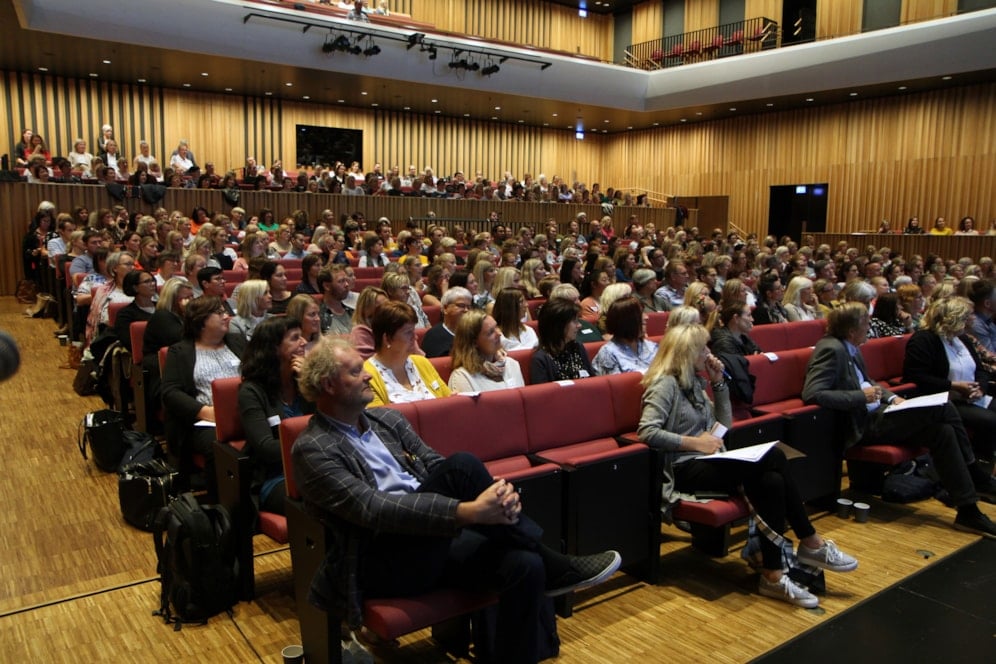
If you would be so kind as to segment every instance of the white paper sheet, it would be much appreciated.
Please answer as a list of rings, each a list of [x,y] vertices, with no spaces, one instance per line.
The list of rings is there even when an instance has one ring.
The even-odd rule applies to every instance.
[[[770,449],[776,445],[778,441],[773,441],[742,448],[720,452],[715,454],[698,457],[698,460],[706,460],[723,459],[756,462],[762,458]]]
[[[934,394],[926,395],[909,399],[898,404],[894,403],[889,405],[884,412],[887,414],[898,412],[905,410],[928,407],[941,406],[948,402],[949,396],[948,392],[942,392]]]

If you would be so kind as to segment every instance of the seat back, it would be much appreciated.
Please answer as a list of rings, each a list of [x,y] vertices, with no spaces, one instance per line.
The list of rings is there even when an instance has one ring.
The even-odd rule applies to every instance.
[[[749,335],[760,348],[763,352],[772,352],[777,353],[789,347],[785,329],[789,325],[783,324],[767,324],[763,325],[757,325],[751,330]]]
[[[279,431],[285,479],[285,487],[289,498],[300,499],[300,494],[294,477],[291,452],[294,442],[307,426],[312,416],[300,416],[281,420]]]
[[[508,356],[518,362],[523,376],[524,382],[527,386],[531,384],[531,362],[535,349],[519,349],[509,352]]]
[[[528,386],[520,390],[528,423],[529,451],[535,453],[545,450],[612,436],[616,433],[616,428],[611,389],[608,377],[597,376],[591,378],[574,381],[570,384],[552,383]]]
[[[234,284],[241,283],[246,280],[248,272],[244,270],[223,270],[223,276],[226,284],[230,283]]]
[[[120,311],[130,303],[124,302],[112,302],[108,304],[108,324],[112,329],[115,325],[117,316]]]
[[[511,389],[483,392],[476,396],[455,395],[444,399],[423,400],[417,403],[420,435],[425,442],[441,454],[447,457],[459,451],[470,452],[485,462],[527,453],[527,422],[520,393],[528,387],[521,390]]]
[[[168,345],[159,349],[158,354],[159,358],[159,362],[160,374],[164,373],[164,370],[169,349]]]
[[[147,321],[135,321],[130,324],[129,330],[132,350],[133,365],[142,365],[143,353],[144,336],[147,325]]]
[[[638,372],[628,372],[604,377],[610,386],[612,397],[612,408],[615,425],[616,433],[621,434],[633,432],[637,429],[642,411],[642,398],[644,389],[641,383],[643,375]]]
[[[223,443],[231,443],[244,440],[246,436],[242,426],[241,417],[238,405],[238,394],[242,379],[238,376],[213,380],[211,386],[213,403],[215,410],[216,434],[217,440]]]
[[[540,309],[546,302],[546,298],[536,298],[527,300],[527,306],[529,310],[530,318],[533,320],[537,319]]]
[[[452,372],[452,361],[451,357],[447,355],[447,356],[428,358],[430,362],[436,370],[440,377],[444,382],[448,383],[450,377]]]
[[[646,326],[645,334],[649,337],[663,335],[667,329],[667,321],[669,316],[669,312],[653,312],[646,314]]]
[[[817,319],[809,321],[800,321],[789,323],[783,326],[785,329],[786,340],[788,344],[787,348],[801,348],[814,346],[825,334],[827,321],[824,319]],[[762,346],[762,350],[767,350]]]
[[[811,348],[805,348],[780,352],[776,361],[772,362],[764,355],[755,355],[748,358],[749,372],[757,377],[755,388],[753,406],[756,407],[785,400],[799,398],[805,379],[807,364],[812,352]]]
[[[437,325],[441,320],[441,307],[437,305],[431,305],[429,306],[424,306],[423,309],[429,320],[431,325]]]
[[[358,267],[354,268],[354,272],[357,279],[382,279],[384,272],[384,268],[379,266],[375,267]]]

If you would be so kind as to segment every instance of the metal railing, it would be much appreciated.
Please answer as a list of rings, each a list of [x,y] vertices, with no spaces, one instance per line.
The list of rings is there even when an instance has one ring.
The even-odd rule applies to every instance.
[[[627,66],[650,70],[666,68],[776,48],[779,44],[779,27],[776,22],[764,16],[745,20],[631,45],[626,49],[625,57]]]

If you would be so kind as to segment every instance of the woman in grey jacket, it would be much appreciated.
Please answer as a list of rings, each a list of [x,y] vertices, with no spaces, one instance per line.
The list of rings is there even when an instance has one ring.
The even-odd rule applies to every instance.
[[[740,485],[758,515],[770,529],[780,534],[786,530],[786,520],[800,540],[798,559],[805,564],[840,572],[856,569],[857,561],[837,548],[834,543],[819,536],[810,522],[794,480],[788,472],[786,459],[781,450],[774,448],[756,462],[728,460],[702,460],[707,456],[724,450],[722,438],[712,434],[716,420],[728,428],[731,424],[731,411],[728,387],[724,380],[722,363],[708,351],[709,334],[702,325],[683,325],[669,330],[643,380],[645,391],[638,433],[641,440],[664,455],[664,502],[671,505],[682,496],[700,491],[736,493]],[[766,537],[761,537],[763,564],[759,586],[760,594],[808,608],[818,606],[818,599],[783,573],[781,548]],[[708,374],[716,400],[715,406],[706,394],[702,372]]]

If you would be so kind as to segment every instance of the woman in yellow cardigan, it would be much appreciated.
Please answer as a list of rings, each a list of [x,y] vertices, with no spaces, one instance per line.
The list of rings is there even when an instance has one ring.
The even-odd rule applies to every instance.
[[[414,331],[417,320],[414,310],[406,303],[391,301],[379,306],[373,316],[371,324],[374,340],[374,355],[364,362],[364,368],[372,377],[370,384],[374,397],[368,407],[381,406],[390,403],[400,403],[449,396],[450,391],[429,360],[418,354]]]

